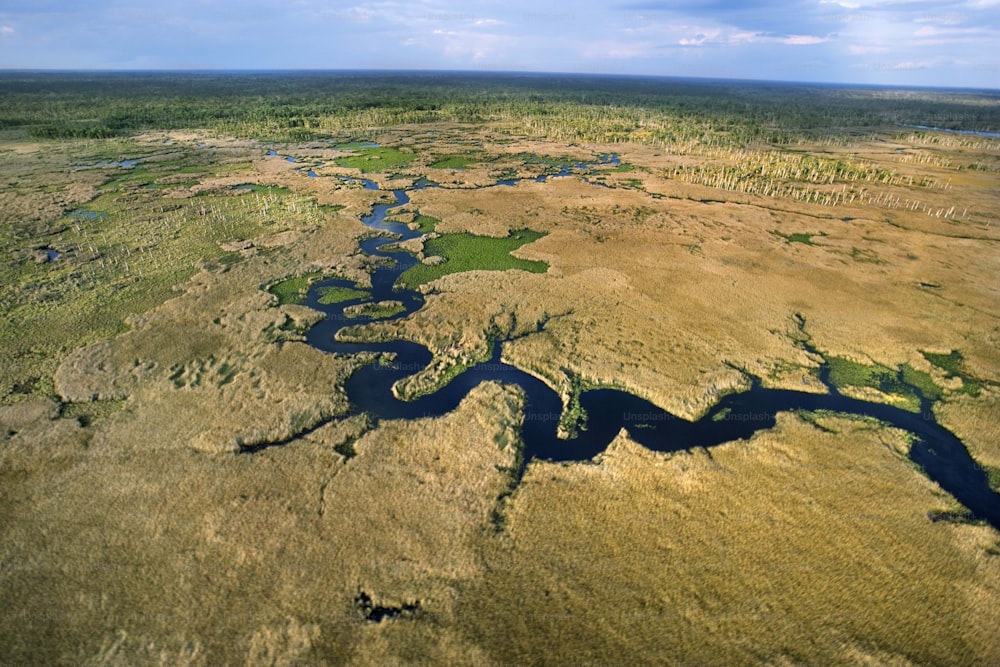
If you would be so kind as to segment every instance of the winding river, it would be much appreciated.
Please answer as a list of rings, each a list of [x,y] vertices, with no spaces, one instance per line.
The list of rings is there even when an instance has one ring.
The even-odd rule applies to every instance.
[[[327,305],[319,303],[321,286],[354,287],[349,280],[328,280],[313,286],[304,303],[328,316],[306,333],[309,344],[328,352],[352,354],[364,351],[395,353],[394,363],[364,365],[344,385],[354,413],[367,413],[375,420],[441,416],[453,410],[472,388],[487,380],[520,386],[526,397],[522,432],[523,456],[519,479],[530,460],[586,461],[603,451],[623,427],[633,440],[654,451],[670,452],[700,447],[707,448],[738,439],[748,438],[759,430],[774,427],[777,411],[824,410],[873,418],[917,435],[909,453],[910,459],[978,518],[1000,530],[1000,495],[989,487],[986,472],[972,459],[962,442],[936,421],[929,401],[921,397],[921,413],[913,413],[893,406],[854,399],[840,394],[829,381],[829,370],[824,364],[818,375],[829,391],[828,395],[764,388],[756,379],[749,390],[725,396],[705,415],[694,423],[678,417],[637,396],[616,389],[595,389],[581,393],[580,402],[588,416],[586,427],[576,438],[561,439],[556,436],[562,405],[559,395],[541,380],[500,360],[501,341],[494,342],[492,358],[467,369],[440,390],[412,401],[398,401],[390,390],[395,382],[426,367],[433,357],[424,346],[404,340],[382,343],[343,343],[334,338],[341,328],[371,321],[368,317],[346,318],[343,309],[356,304],[392,300],[401,302],[406,310],[390,319],[405,317],[425,305],[422,293],[394,287],[398,276],[418,261],[410,252],[382,250],[382,246],[422,235],[405,225],[386,221],[387,212],[411,201],[404,190],[394,190],[394,203],[374,205],[373,212],[361,219],[369,228],[393,233],[397,238],[379,237],[364,239],[359,245],[367,255],[387,259],[373,272],[371,297]],[[602,156],[598,164],[617,164],[617,155]],[[366,189],[379,189],[373,181],[351,178],[362,183]],[[491,187],[514,185],[520,179],[506,179]],[[553,176],[570,175],[568,167]],[[423,181],[413,188],[429,187]]]

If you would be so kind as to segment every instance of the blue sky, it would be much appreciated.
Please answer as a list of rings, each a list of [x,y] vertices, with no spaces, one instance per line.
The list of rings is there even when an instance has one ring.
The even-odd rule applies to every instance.
[[[560,3],[525,0],[410,1],[262,0],[170,0],[157,7],[147,0],[0,0],[0,68],[121,69],[436,69],[614,73],[804,81],[1000,88],[1000,0],[965,0],[949,3],[914,0],[742,0],[675,1],[581,0]]]

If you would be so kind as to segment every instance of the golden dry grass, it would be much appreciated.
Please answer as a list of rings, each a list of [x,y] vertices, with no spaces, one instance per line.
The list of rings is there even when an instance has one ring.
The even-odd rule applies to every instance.
[[[213,456],[186,448],[156,449],[141,435],[113,429],[101,446],[84,448],[66,436],[80,429],[74,420],[34,420],[35,431],[4,440],[3,645],[4,660],[17,663],[180,664],[343,662],[373,633],[352,602],[361,589],[381,604],[420,603],[418,623],[454,625],[455,583],[476,576],[481,569],[473,537],[488,529],[493,506],[508,480],[502,468],[512,464],[515,451],[496,442],[512,440],[519,419],[517,398],[492,384],[474,390],[456,411],[439,420],[387,424],[365,435],[365,420],[351,419],[326,426],[291,445],[252,456]],[[356,456],[347,460],[332,448],[352,440]]]
[[[925,511],[947,505],[936,487],[910,468],[897,451],[906,447],[899,433],[840,419],[825,419],[826,433],[789,415],[781,415],[776,428],[749,441],[669,456],[650,453],[621,435],[596,465],[533,464],[507,512],[508,534],[485,543],[487,574],[460,598],[470,635],[501,663],[588,664],[750,664],[780,662],[791,664],[987,664],[1000,659],[1000,647],[994,631],[1000,615],[992,602],[1000,592],[1000,562],[982,551],[997,540],[992,529],[930,524]]]

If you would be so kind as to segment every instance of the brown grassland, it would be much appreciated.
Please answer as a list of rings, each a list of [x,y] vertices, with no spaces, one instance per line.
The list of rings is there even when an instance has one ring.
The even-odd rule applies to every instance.
[[[336,177],[362,174],[336,163],[351,150],[295,144],[273,146],[190,131],[101,140],[34,141],[13,131],[0,135],[0,201],[6,226],[4,307],[11,323],[0,340],[0,664],[143,664],[996,664],[1000,657],[1000,535],[987,525],[930,521],[928,511],[953,509],[956,503],[907,460],[908,434],[847,416],[779,414],[776,427],[743,441],[668,455],[646,451],[622,433],[598,459],[576,465],[533,461],[511,494],[523,400],[517,388],[484,383],[445,417],[377,423],[350,413],[342,382],[369,359],[325,354],[304,343],[302,333],[320,314],[267,292],[279,280],[314,273],[367,283],[372,262],[358,251],[362,215],[388,196]],[[385,189],[406,187],[423,175],[444,187],[413,191],[406,211],[436,218],[435,232],[500,236],[524,227],[546,234],[514,254],[549,264],[548,272],[478,271],[451,274],[425,286],[426,306],[408,317],[353,330],[354,338],[417,340],[436,355],[431,367],[398,385],[397,394],[419,394],[455,365],[485,358],[488,332],[501,332],[503,359],[542,378],[569,401],[573,380],[622,387],[690,420],[755,375],[769,385],[818,392],[817,359],[800,347],[797,321],[822,355],[925,371],[945,393],[934,413],[1000,481],[1000,227],[1000,141],[879,130],[852,142],[677,155],[656,146],[552,141],[474,124],[388,127],[371,137],[414,158],[398,170],[364,173]],[[784,155],[850,162],[884,170],[860,187],[800,179],[774,168],[786,189],[763,190],[739,174],[751,155],[764,161]],[[517,155],[526,153],[589,160],[612,151],[634,169],[602,173],[603,188],[575,176],[479,190],[503,168],[534,174]],[[135,169],[72,167],[103,154],[146,157]],[[960,351],[965,379],[950,375],[923,355]],[[871,387],[844,390],[879,402],[901,400]],[[105,217],[72,217],[81,208]],[[240,446],[271,445],[251,455]],[[46,263],[45,247],[63,254]]]

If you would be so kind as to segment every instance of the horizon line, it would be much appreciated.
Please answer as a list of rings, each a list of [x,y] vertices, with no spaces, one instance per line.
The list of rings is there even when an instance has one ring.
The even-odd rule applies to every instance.
[[[896,89],[911,90],[940,90],[990,92],[1000,93],[1000,87],[995,88],[971,86],[940,86],[923,84],[867,83],[844,81],[814,81],[693,76],[670,74],[650,74],[595,72],[565,72],[534,70],[423,69],[350,68],[54,68],[0,67],[0,76],[12,74],[215,74],[369,74],[482,75],[599,78],[654,79],[678,81],[783,85]]]

